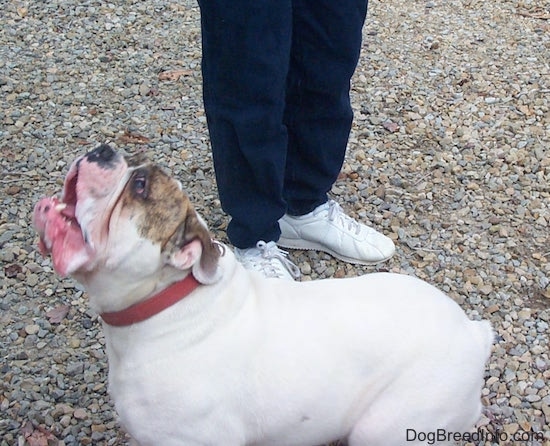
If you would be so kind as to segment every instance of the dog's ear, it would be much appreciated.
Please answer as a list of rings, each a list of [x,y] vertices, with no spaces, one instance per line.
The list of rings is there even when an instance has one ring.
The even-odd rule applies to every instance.
[[[207,227],[205,223],[202,219],[192,208],[188,213],[185,221],[180,224],[170,242],[169,263],[179,269],[191,269],[194,276],[198,281],[204,284],[208,284],[215,283],[220,277],[220,272],[218,266],[218,262],[220,255],[220,251],[218,245],[212,240]]]

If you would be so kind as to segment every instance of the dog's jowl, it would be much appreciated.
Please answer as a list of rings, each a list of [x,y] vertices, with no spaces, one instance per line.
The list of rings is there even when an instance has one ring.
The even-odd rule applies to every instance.
[[[213,241],[202,218],[196,212],[178,182],[143,157],[125,157],[105,144],[75,160],[67,174],[61,198],[43,198],[35,207],[33,223],[40,236],[40,251],[51,254],[58,274],[73,277],[86,287],[92,308],[102,316],[109,363],[109,389],[124,426],[140,446],[316,446],[342,438],[351,446],[396,446],[426,444],[424,437],[409,438],[411,432],[468,432],[475,424],[481,412],[480,393],[493,336],[489,322],[471,321],[454,301],[426,282],[404,275],[385,273],[368,274],[358,278],[330,279],[303,283],[264,278],[237,263],[229,248]]]

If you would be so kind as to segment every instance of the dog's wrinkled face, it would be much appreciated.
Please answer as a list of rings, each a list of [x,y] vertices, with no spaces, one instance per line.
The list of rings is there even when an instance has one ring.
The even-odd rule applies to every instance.
[[[90,276],[99,271],[129,277],[139,277],[153,274],[167,264],[180,269],[192,268],[198,280],[206,282],[213,280],[219,255],[217,247],[213,245],[206,227],[191,205],[180,184],[142,156],[124,157],[106,145],[102,145],[73,162],[65,180],[61,200],[56,197],[43,198],[36,204],[33,216],[33,223],[40,236],[40,248],[43,253],[51,253],[55,270],[62,276],[70,275],[82,282],[87,282]]]

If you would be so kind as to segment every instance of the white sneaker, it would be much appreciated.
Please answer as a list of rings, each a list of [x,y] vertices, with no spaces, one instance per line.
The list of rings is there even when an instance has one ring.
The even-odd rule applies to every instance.
[[[395,254],[395,245],[391,239],[371,228],[358,222],[345,214],[341,207],[333,199],[318,207],[308,214],[301,216],[284,215],[279,221],[281,232],[281,237],[277,243],[281,246],[287,248],[324,251],[343,261],[356,264],[375,264],[387,260]]]
[[[260,272],[265,278],[280,278],[288,280],[294,280],[300,278],[300,272],[298,267],[287,258],[288,253],[279,249],[275,242],[271,241],[267,243],[263,241],[259,241],[255,248],[243,249],[235,248],[235,255],[237,259],[246,269]]]

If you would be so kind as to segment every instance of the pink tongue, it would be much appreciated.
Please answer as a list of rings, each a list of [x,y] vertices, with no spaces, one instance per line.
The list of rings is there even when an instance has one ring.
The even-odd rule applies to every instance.
[[[33,224],[40,236],[39,248],[44,255],[51,251],[55,270],[62,276],[66,276],[76,271],[89,262],[91,255],[90,251],[83,239],[80,227],[74,218],[74,206],[68,206],[62,210],[55,209],[61,202],[55,197],[48,197],[40,200],[35,206],[33,214]]]

